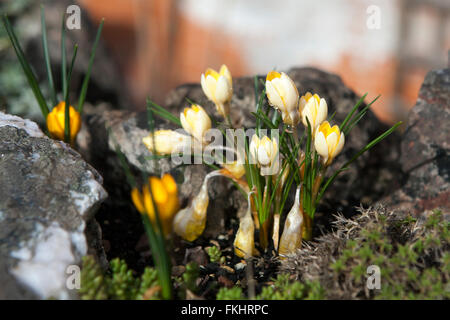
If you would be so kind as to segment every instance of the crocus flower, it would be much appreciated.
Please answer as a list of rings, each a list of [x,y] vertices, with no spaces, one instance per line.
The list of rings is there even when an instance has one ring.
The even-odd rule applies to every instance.
[[[206,131],[211,128],[211,122],[210,118],[203,108],[198,105],[194,104],[189,108],[185,108],[183,112],[180,115],[180,119],[183,129],[187,131],[190,134],[196,139],[201,142],[203,142],[203,137]]]
[[[238,161],[234,161],[230,163],[225,163],[221,165],[227,170],[227,171],[231,173],[231,174],[234,178],[239,179],[245,174],[245,169],[244,165],[238,162]]]
[[[287,215],[283,231],[279,244],[279,255],[286,255],[295,253],[296,250],[300,248],[302,241],[302,234],[301,230],[303,222],[303,217],[300,211],[300,187],[298,187],[296,191],[294,203],[293,207]]]
[[[221,174],[217,171],[213,171],[205,176],[203,183],[197,195],[195,196],[187,207],[179,211],[175,217],[173,223],[173,227],[176,234],[188,241],[193,241],[199,237],[203,233],[206,223],[207,211],[209,200],[207,185],[209,178]]]
[[[250,200],[251,192],[248,196],[248,209],[245,215],[242,217],[240,219],[239,229],[238,229],[234,243],[234,251],[236,255],[242,258],[247,258],[253,256],[255,252],[254,235],[255,228],[251,213],[251,202]]]
[[[329,165],[336,156],[340,153],[343,148],[345,141],[345,137],[344,133],[340,131],[339,127],[335,124],[332,128],[328,121],[324,121],[316,130],[315,139],[314,143],[316,151],[323,157],[323,161],[325,165]]]
[[[307,118],[311,126],[311,133],[314,135],[317,127],[324,121],[326,120],[328,112],[327,104],[325,99],[321,98],[316,94],[312,95],[309,91],[305,95],[300,98],[299,106],[299,110],[303,123],[306,128],[308,127]]]
[[[143,185],[142,192],[135,188],[132,189],[131,196],[132,200],[137,210],[142,214],[147,214],[149,217],[152,223],[156,223],[155,209],[154,208],[153,203],[155,203],[164,234],[167,235],[171,232],[173,218],[179,207],[179,202],[176,182],[170,174],[165,174],[161,179],[154,177],[150,177],[147,184]]]
[[[287,74],[274,71],[272,71],[267,74],[265,86],[266,88],[266,93],[270,104],[281,112],[283,122],[288,125],[295,126],[299,121],[298,104],[299,94],[294,82]]]
[[[150,152],[156,151],[157,154],[165,155],[169,155],[173,153],[179,153],[183,151],[186,147],[190,149],[191,143],[191,137],[177,132],[172,130],[159,130],[154,132],[154,136],[150,134],[142,139],[143,142]]]
[[[260,140],[256,134],[252,138],[249,149],[253,161],[256,161],[257,165],[261,167],[261,175],[265,176],[268,175],[274,175],[278,173],[279,169],[279,161],[278,157],[279,153],[277,140],[273,137],[272,141],[269,137],[265,136]]]
[[[52,138],[64,140],[65,122],[65,102],[63,101],[56,105],[52,110],[47,116],[46,122],[48,130]],[[70,135],[70,139],[71,143],[73,143],[81,127],[81,117],[79,113],[71,106],[69,106]]]
[[[208,68],[205,73],[201,75],[201,84],[203,91],[210,101],[211,100],[215,104],[218,111],[224,118],[227,118],[229,111],[229,103],[231,100],[233,91],[232,88],[232,77],[226,65],[222,65],[219,72],[212,69]]]

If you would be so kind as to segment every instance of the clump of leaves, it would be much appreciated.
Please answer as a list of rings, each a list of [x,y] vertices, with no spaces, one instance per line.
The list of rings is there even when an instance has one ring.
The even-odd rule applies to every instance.
[[[445,220],[441,211],[436,211],[421,220],[409,216],[401,217],[381,207],[360,210],[362,214],[353,220],[337,216],[336,230],[331,234],[322,237],[317,241],[305,246],[294,255],[282,262],[282,272],[289,272],[304,281],[315,280],[319,281],[325,290],[327,298],[340,299],[449,299],[450,294],[448,290],[450,275],[450,262],[449,253],[450,243],[449,222]],[[367,284],[368,278],[367,267],[372,265],[378,266],[380,270],[381,288],[369,290]]]
[[[108,299],[117,300],[126,300],[160,299],[160,289],[157,272],[154,268],[146,267],[141,277],[134,277],[132,270],[129,270],[125,261],[118,258],[114,259],[110,262],[110,270],[105,274],[99,265],[92,256],[87,256],[83,258],[81,277],[81,287],[79,291],[80,298],[84,300],[104,300]]]
[[[261,294],[257,296],[257,299],[262,300],[319,300],[324,298],[324,293],[322,288],[320,284],[316,281],[312,282],[308,281],[304,283],[297,281],[290,281],[288,274],[281,274],[274,280],[274,284],[270,286],[263,287]]]
[[[279,274],[276,279],[274,279],[272,284],[264,286],[260,294],[256,296],[256,300],[318,300],[324,298],[324,292],[319,282],[315,281],[313,282],[307,281],[309,282],[292,281],[289,274]],[[245,299],[242,288],[238,286],[235,286],[231,288],[221,288],[217,294],[217,300],[241,300]]]
[[[227,287],[220,288],[217,294],[216,299],[219,300],[244,300],[245,298],[241,287],[235,286],[231,288],[225,288]]]
[[[197,288],[196,284],[196,280],[198,279],[200,272],[199,266],[196,262],[191,262],[186,265],[186,270],[183,274],[182,277],[184,284],[186,288],[193,292],[195,292]]]
[[[210,262],[215,263],[222,263],[225,261],[225,257],[222,257],[222,253],[220,249],[216,246],[212,246],[208,248],[206,250],[210,260]]]

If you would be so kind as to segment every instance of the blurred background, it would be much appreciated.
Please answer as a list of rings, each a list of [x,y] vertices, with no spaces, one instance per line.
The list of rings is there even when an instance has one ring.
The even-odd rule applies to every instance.
[[[85,21],[90,20],[95,27],[105,17],[103,36],[104,44],[123,82],[120,87],[127,95],[126,109],[144,109],[146,96],[150,96],[159,103],[163,103],[168,92],[175,87],[186,82],[199,82],[201,73],[208,67],[218,69],[223,62],[228,66],[234,77],[248,75],[265,74],[272,69],[285,70],[295,66],[313,66],[339,75],[345,83],[360,95],[369,92],[368,99],[383,95],[373,108],[379,118],[388,123],[404,118],[408,109],[414,105],[421,84],[427,71],[447,66],[450,46],[450,0],[275,0],[77,0],[76,4],[80,5],[82,22],[80,32],[84,32]],[[13,11],[18,2],[40,2],[36,1],[3,1],[3,10]],[[62,1],[43,1],[49,7]],[[23,14],[27,14],[27,9],[23,9]]]

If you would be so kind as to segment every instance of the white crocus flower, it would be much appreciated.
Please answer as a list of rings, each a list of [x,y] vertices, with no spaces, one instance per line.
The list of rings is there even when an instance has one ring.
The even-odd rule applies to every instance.
[[[312,95],[309,91],[305,95],[300,98],[299,109],[303,124],[307,129],[308,125],[307,120],[307,117],[311,126],[312,134],[314,135],[317,127],[327,118],[328,110],[327,104],[324,98],[320,98],[317,94]]]
[[[282,234],[279,245],[279,254],[282,256],[292,254],[301,247],[302,239],[302,231],[303,217],[300,211],[300,187],[298,187],[296,191],[295,197],[294,204],[287,216]]]
[[[197,140],[203,143],[203,137],[206,131],[211,128],[211,122],[210,118],[206,112],[201,106],[194,104],[189,108],[185,108],[183,112],[179,114],[182,127]]]
[[[229,104],[231,100],[233,91],[232,88],[232,77],[226,65],[222,65],[219,72],[212,69],[208,68],[205,73],[201,75],[201,86],[203,91],[210,101],[211,100],[215,104],[218,111],[224,118],[227,118],[229,113]]]
[[[203,233],[206,224],[207,212],[209,202],[209,198],[207,186],[209,178],[220,175],[220,171],[213,171],[205,176],[203,183],[197,195],[193,198],[188,207],[185,208],[179,211],[176,215],[173,222],[173,229],[177,235],[188,241],[194,241]]]
[[[142,139],[143,142],[150,152],[156,151],[157,154],[165,155],[169,155],[173,153],[179,153],[183,151],[187,148],[190,149],[191,143],[191,137],[177,132],[172,130],[159,130],[154,132],[154,136],[150,134]]]
[[[276,175],[279,171],[279,156],[278,141],[274,138],[271,140],[269,137],[265,136],[260,140],[256,134],[252,138],[249,149],[253,164],[255,162],[261,169],[261,175],[265,176],[268,175]]]
[[[253,219],[251,213],[251,203],[250,198],[252,193],[248,193],[248,208],[246,214],[242,217],[240,219],[239,229],[238,229],[234,243],[234,251],[237,256],[243,258],[247,258],[253,256],[256,252],[254,240],[254,234],[255,228]]]
[[[328,121],[324,121],[317,129],[315,135],[315,139],[314,143],[316,151],[323,157],[323,161],[325,165],[331,164],[332,160],[342,151],[345,141],[345,137],[344,133],[340,131],[339,127],[335,124],[332,128]]]
[[[285,124],[293,126],[297,125],[300,119],[298,111],[299,94],[294,82],[287,74],[274,71],[268,72],[266,79],[266,93],[270,104],[281,112],[283,121]]]

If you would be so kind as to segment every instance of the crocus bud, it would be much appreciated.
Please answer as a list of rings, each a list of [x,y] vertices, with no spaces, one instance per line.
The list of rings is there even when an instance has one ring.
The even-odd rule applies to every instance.
[[[62,140],[64,140],[65,122],[65,102],[63,101],[56,105],[52,110],[47,116],[46,122],[48,130],[52,138]],[[73,143],[81,127],[81,117],[79,113],[71,106],[69,106],[70,137],[71,144]]]
[[[150,134],[142,139],[143,142],[150,152],[156,151],[157,154],[164,155],[169,155],[173,153],[179,153],[183,151],[187,148],[190,150],[191,144],[191,137],[177,132],[172,130],[159,130],[154,132],[154,138],[152,134]]]
[[[209,202],[209,197],[207,188],[208,178],[219,175],[219,171],[214,171],[206,175],[200,190],[198,194],[193,198],[189,206],[179,211],[175,217],[173,223],[175,233],[187,241],[195,241],[203,232],[206,224],[207,210]]]
[[[180,114],[180,118],[181,124],[184,130],[185,130],[190,134],[196,139],[201,142],[203,142],[203,137],[206,131],[211,128],[211,122],[210,118],[203,108],[198,105],[194,104],[189,108],[185,108],[183,112]]]
[[[231,173],[231,174],[234,178],[239,179],[245,174],[245,166],[237,161],[233,161],[235,162],[221,164],[227,171]]]
[[[296,191],[294,204],[287,216],[282,234],[279,245],[279,255],[286,255],[295,253],[295,251],[301,247],[302,239],[301,235],[302,235],[301,229],[303,222],[303,217],[300,211],[300,187],[298,187]]]
[[[273,137],[272,141],[269,137],[265,136],[260,140],[255,133],[252,138],[249,148],[250,154],[253,160],[251,161],[256,161],[256,164],[261,167],[261,175],[265,176],[268,175],[276,175],[279,171],[279,158],[278,160],[279,153],[277,140]]]
[[[308,119],[311,126],[311,132],[314,136],[317,127],[324,121],[326,120],[328,112],[327,104],[325,99],[321,98],[316,94],[312,95],[309,91],[305,95],[300,98],[299,109],[303,124],[307,129],[308,123],[306,119]]]
[[[332,128],[328,121],[324,121],[316,130],[315,139],[314,143],[316,151],[323,157],[323,161],[325,165],[329,165],[338,154],[342,151],[345,141],[345,137],[344,133],[340,131],[339,127],[335,124]]]
[[[137,210],[142,214],[147,214],[154,225],[156,222],[156,217],[153,203],[155,203],[164,234],[167,235],[171,233],[173,217],[179,208],[179,204],[177,186],[173,177],[169,174],[165,174],[161,179],[154,177],[150,177],[147,184],[144,185],[142,189],[142,194],[137,188],[133,188],[131,195],[132,200]]]
[[[233,90],[232,89],[232,77],[226,65],[222,65],[219,72],[212,69],[208,68],[205,73],[201,75],[201,84],[203,91],[209,100],[213,101],[219,113],[226,119],[229,113],[229,103],[231,100]]]
[[[272,71],[267,74],[265,86],[267,96],[270,104],[281,112],[282,118],[285,124],[293,126],[297,125],[300,119],[298,111],[298,106],[299,94],[294,82],[288,75],[282,72],[281,74],[275,71]]]
[[[254,232],[255,228],[251,213],[251,200],[250,202],[251,193],[249,193],[248,198],[248,209],[245,215],[242,217],[240,219],[239,229],[238,229],[234,243],[234,251],[236,255],[242,258],[246,258],[251,257],[255,253],[254,236]]]

